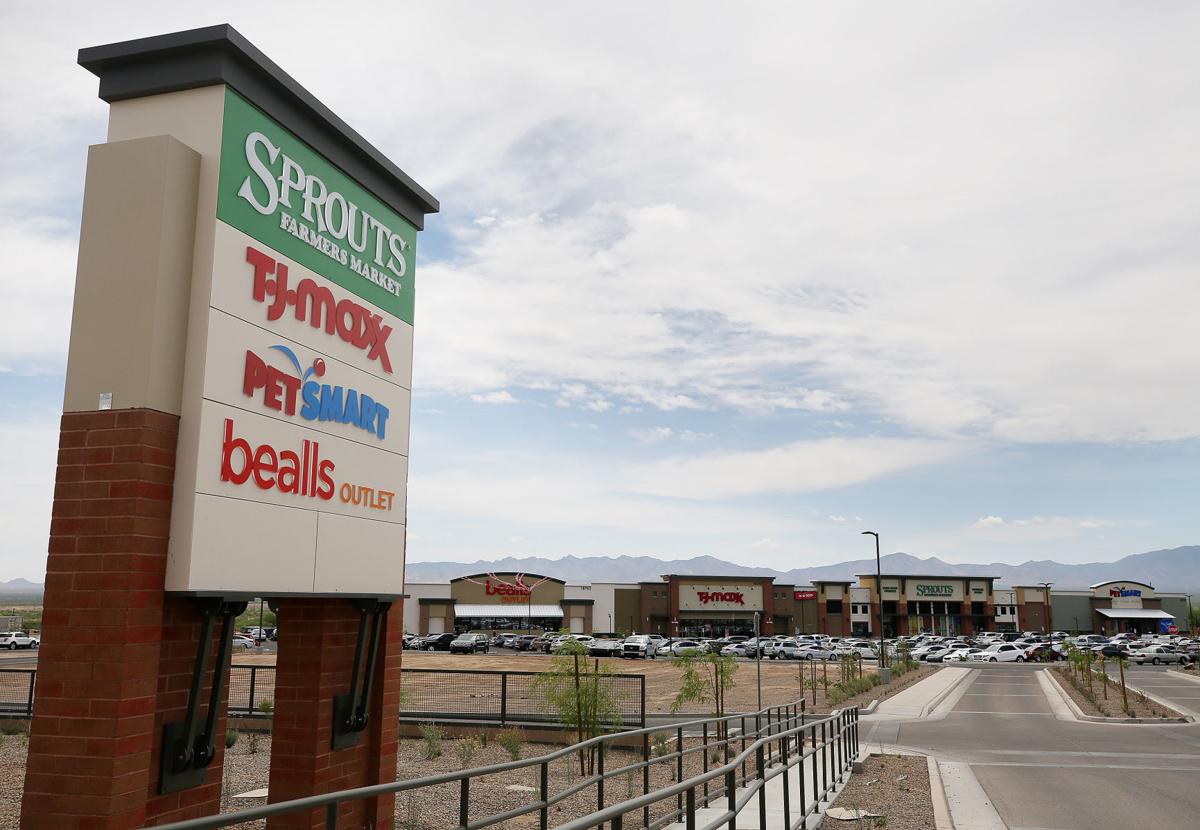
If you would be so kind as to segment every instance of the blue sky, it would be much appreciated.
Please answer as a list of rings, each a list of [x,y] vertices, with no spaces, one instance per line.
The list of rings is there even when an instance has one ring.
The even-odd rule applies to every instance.
[[[0,182],[0,237],[8,326],[0,335],[0,578],[42,578],[86,146],[104,140],[105,106],[73,55],[78,47],[228,20],[442,200],[419,241],[408,558],[465,561],[504,555],[635,554],[674,558],[702,554],[785,569],[869,554],[861,529],[880,530],[885,548],[960,562],[1093,561],[1195,542],[1200,366],[1196,360],[1200,113],[1190,106],[1200,75],[1194,52],[1200,12],[1193,4],[912,3],[894,13],[877,5],[759,4],[733,19],[728,4],[362,4],[325,18],[318,50],[303,4],[208,4],[202,10],[162,9],[161,4],[6,6],[0,12]]]

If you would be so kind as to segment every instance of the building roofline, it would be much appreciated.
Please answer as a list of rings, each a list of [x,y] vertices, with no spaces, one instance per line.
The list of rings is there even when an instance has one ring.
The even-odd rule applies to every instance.
[[[981,575],[961,575],[927,574],[889,573],[885,572],[880,575],[883,578],[904,578],[935,579],[953,580],[957,579],[966,580],[986,580],[995,581],[1000,577]],[[856,575],[860,580],[864,577],[873,578],[877,577],[875,573],[861,573]]]
[[[1105,585],[1118,584],[1134,584],[1149,588],[1154,591],[1154,586],[1149,583],[1131,579],[1117,579],[1115,580],[1107,580],[1093,584],[1087,587],[1093,590]]]

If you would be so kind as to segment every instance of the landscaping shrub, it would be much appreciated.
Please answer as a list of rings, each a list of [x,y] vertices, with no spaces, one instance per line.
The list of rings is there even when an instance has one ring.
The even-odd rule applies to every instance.
[[[233,729],[228,729],[225,739],[225,746],[227,749],[235,746],[239,738],[239,733]]]
[[[445,735],[444,731],[438,725],[431,723],[419,724],[422,739],[425,745],[425,757],[427,761],[442,756],[442,740]]]
[[[511,759],[514,761],[521,759],[522,747],[522,736],[520,730],[515,728],[500,729],[496,734],[496,740],[509,754]]]

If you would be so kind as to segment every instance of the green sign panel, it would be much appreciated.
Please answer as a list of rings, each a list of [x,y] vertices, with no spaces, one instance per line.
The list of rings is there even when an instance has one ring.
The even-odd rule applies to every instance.
[[[217,211],[218,218],[411,325],[413,321],[416,228],[335,166],[231,89],[226,92]]]
[[[953,586],[947,585],[934,585],[918,584],[916,587],[916,593],[917,597],[949,596],[953,595]]]

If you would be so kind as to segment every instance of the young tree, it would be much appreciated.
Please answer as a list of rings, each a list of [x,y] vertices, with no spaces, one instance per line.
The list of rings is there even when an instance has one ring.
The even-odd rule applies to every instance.
[[[596,659],[590,666],[587,659],[587,646],[570,637],[557,649],[549,670],[542,672],[534,679],[533,688],[544,696],[546,709],[564,725],[576,731],[579,743],[597,736],[609,725],[619,729],[621,722],[621,707],[624,699],[612,679],[616,673]],[[595,769],[595,752],[580,750],[580,775],[590,774]]]
[[[721,720],[726,714],[726,692],[735,686],[735,675],[739,667],[732,656],[706,652],[686,651],[673,659],[673,664],[682,670],[680,688],[670,709],[676,714],[685,703],[712,703],[718,722],[718,739],[724,740],[726,733],[726,724]]]

